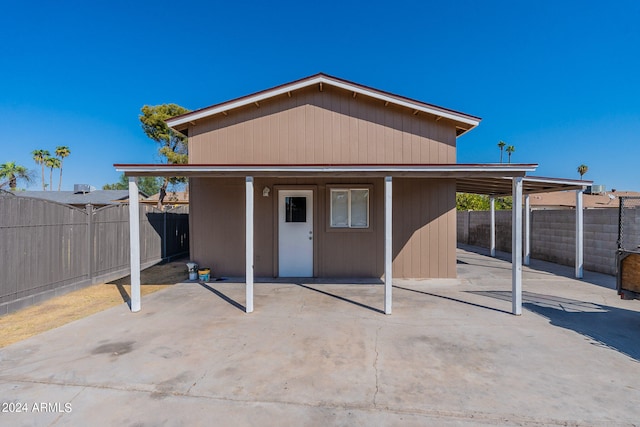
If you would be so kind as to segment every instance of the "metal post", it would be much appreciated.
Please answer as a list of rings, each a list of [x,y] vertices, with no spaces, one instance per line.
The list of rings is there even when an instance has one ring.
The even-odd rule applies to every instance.
[[[524,251],[524,265],[530,265],[531,232],[531,219],[530,200],[530,196],[526,195],[524,199],[525,200],[524,207],[524,213],[525,235],[524,244],[525,242]]]
[[[91,204],[87,204],[85,208],[86,208],[87,218],[87,258],[88,260],[87,265],[88,275],[87,279],[93,283],[93,273],[94,269],[93,262],[94,255],[93,250],[93,241],[94,237],[93,222],[93,207]]]
[[[139,312],[141,308],[140,283],[140,232],[139,213],[138,186],[136,177],[129,177],[129,208],[130,242],[131,293],[131,312]]]
[[[491,196],[490,199],[490,253],[491,257],[496,257],[496,247],[495,212],[495,197]]]
[[[584,233],[583,202],[583,190],[576,190],[576,214],[575,257],[575,278],[583,278],[583,273],[584,241],[583,237]]]
[[[253,299],[254,269],[254,198],[253,177],[247,176],[245,180],[246,206],[246,279],[246,312],[249,313],[253,312]]]
[[[385,287],[384,308],[385,314],[392,314],[392,283],[393,279],[392,272],[392,177],[390,176],[385,177],[384,196],[384,231],[385,235],[384,252],[385,268],[384,272],[385,276]]]
[[[512,313],[515,315],[521,315],[522,311],[522,199],[523,177],[514,177],[512,181],[512,195],[513,199],[512,206]]]

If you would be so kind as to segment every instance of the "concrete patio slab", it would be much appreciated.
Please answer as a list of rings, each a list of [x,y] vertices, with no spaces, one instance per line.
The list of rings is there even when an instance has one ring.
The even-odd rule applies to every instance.
[[[458,251],[458,280],[394,281],[393,315],[382,315],[384,288],[381,284],[255,283],[255,313],[244,314],[244,286],[238,283],[180,284],[143,298],[141,312],[132,314],[124,304],[0,350],[0,403],[10,412],[0,412],[0,425],[278,425],[427,425],[450,426],[498,425],[636,425],[640,419],[640,339],[640,302],[618,300],[612,277],[587,273],[581,282],[570,278],[572,269],[533,261],[531,268],[524,268],[523,316],[510,315],[510,264],[502,259],[490,258],[465,248]],[[27,410],[16,414],[15,407],[27,403]]]

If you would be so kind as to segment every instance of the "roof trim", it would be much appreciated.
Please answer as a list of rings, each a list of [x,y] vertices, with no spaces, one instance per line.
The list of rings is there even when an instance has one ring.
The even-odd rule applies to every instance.
[[[463,177],[457,180],[457,192],[487,195],[494,197],[510,196],[512,193],[512,183],[509,177],[504,176],[499,178],[487,177]],[[573,190],[584,190],[588,185],[592,185],[592,181],[566,179],[531,176],[525,176],[523,179],[523,194],[531,194]]]
[[[463,113],[393,94],[320,73],[316,75],[305,78],[289,83],[219,104],[197,110],[165,120],[169,127],[175,128],[181,125],[247,105],[258,103],[266,99],[321,83],[344,89],[348,91],[367,96],[422,112],[428,113],[471,126],[465,132],[480,124],[481,118]]]
[[[331,174],[333,176],[382,176],[386,175],[405,176],[455,177],[472,176],[479,177],[483,176],[502,177],[525,176],[527,172],[532,172],[537,168],[538,164],[512,164],[508,165],[492,164],[442,164],[348,165],[323,165],[315,164],[281,165],[277,164],[257,165],[176,164],[114,164],[115,169],[119,172],[123,172],[128,176],[242,176],[246,175],[269,176],[302,176]]]

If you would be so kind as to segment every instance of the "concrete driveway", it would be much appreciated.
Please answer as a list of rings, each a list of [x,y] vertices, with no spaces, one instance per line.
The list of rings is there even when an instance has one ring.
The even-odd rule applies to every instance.
[[[366,425],[450,426],[493,425],[637,425],[640,421],[640,301],[620,301],[613,289],[613,277],[587,273],[584,281],[571,280],[572,269],[539,262],[524,270],[524,315],[510,315],[510,264],[461,248],[458,252],[459,280],[395,281],[393,315],[382,315],[384,288],[380,285],[256,283],[254,314],[243,314],[244,286],[238,283],[180,284],[143,298],[141,312],[133,315],[124,304],[0,350],[0,425],[120,425],[124,426],[231,425],[235,426]]]

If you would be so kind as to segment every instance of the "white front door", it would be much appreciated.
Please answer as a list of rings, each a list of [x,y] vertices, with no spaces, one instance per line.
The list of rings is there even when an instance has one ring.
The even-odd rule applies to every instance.
[[[280,190],[279,195],[279,228],[278,245],[279,273],[279,277],[313,277],[313,190]]]

